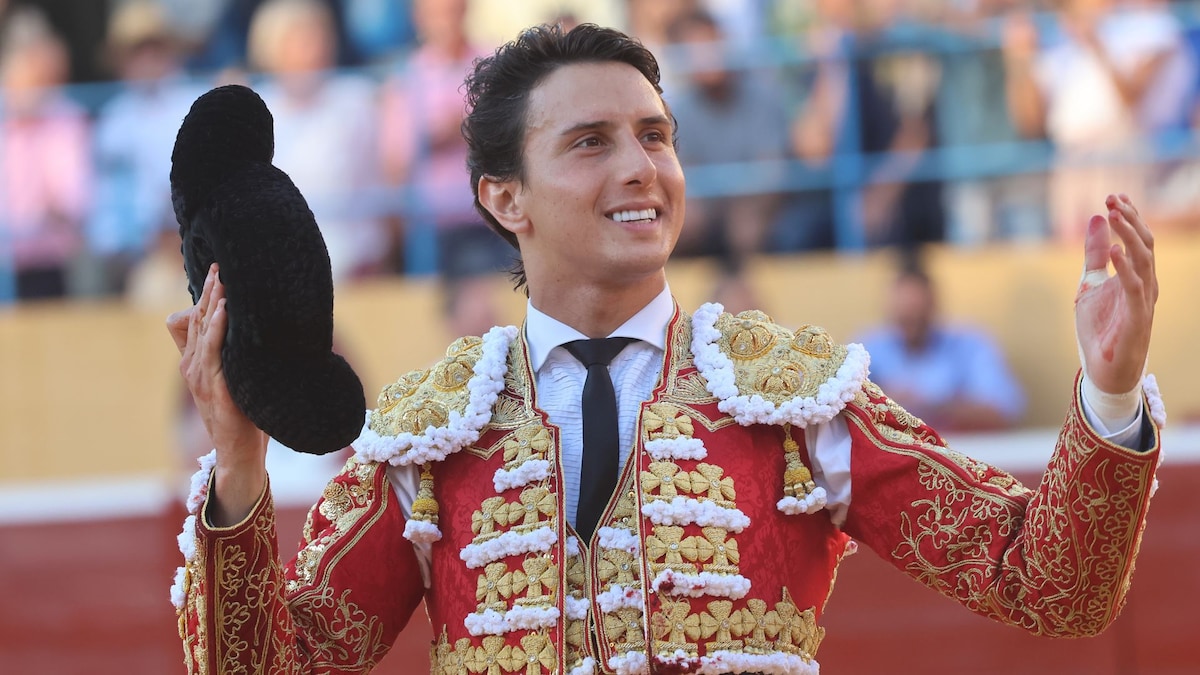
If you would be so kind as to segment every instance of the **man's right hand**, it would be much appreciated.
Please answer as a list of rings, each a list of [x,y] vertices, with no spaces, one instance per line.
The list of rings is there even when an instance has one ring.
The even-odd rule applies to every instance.
[[[201,297],[194,307],[169,315],[167,327],[181,354],[180,369],[217,453],[213,489],[209,496],[208,523],[218,527],[228,527],[244,520],[261,497],[266,485],[266,460],[267,435],[256,427],[233,402],[224,379],[221,352],[228,323],[223,286],[219,279],[217,265],[212,264]]]

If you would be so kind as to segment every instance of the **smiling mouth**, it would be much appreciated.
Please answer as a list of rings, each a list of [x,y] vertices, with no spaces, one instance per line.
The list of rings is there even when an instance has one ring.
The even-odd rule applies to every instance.
[[[611,220],[621,223],[650,222],[658,218],[658,213],[657,209],[651,208],[649,209],[618,211],[608,215]]]

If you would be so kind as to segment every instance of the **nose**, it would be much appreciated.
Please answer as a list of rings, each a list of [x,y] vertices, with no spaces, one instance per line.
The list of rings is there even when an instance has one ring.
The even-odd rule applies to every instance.
[[[620,158],[623,183],[627,185],[651,186],[657,178],[657,165],[647,149],[635,136],[631,135],[624,145]]]

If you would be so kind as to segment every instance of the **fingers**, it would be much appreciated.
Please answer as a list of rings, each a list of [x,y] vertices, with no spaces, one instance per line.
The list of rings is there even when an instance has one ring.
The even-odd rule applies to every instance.
[[[1109,250],[1111,246],[1111,231],[1107,221],[1103,216],[1096,215],[1091,218],[1088,224],[1085,241],[1085,256],[1084,267],[1085,273],[1096,271],[1106,271],[1109,260]]]
[[[1157,296],[1157,288],[1153,249],[1153,236],[1136,209],[1126,195],[1115,196],[1110,195],[1107,201],[1109,207],[1108,222],[1113,231],[1120,237],[1125,249],[1123,254],[1128,264],[1118,269],[1114,258],[1114,267],[1118,274],[1137,277],[1143,288],[1151,292],[1151,303]],[[1122,279],[1123,285],[1128,280]]]
[[[173,313],[167,317],[166,326],[180,353],[183,354],[188,338],[188,330],[191,318],[194,308],[190,307],[188,309]]]
[[[220,355],[224,340],[227,323],[227,315],[225,310],[226,300],[223,295],[223,287],[218,282],[213,294],[213,306],[208,319],[208,324],[205,336],[201,343],[201,348],[204,352],[200,355],[204,362],[213,364],[218,371],[221,367]]]
[[[213,370],[213,363],[210,359],[213,350],[209,343],[214,333],[217,337],[217,353],[223,340],[225,320],[223,316],[220,332],[210,331],[217,304],[224,300],[224,290],[217,277],[217,265],[211,266],[200,297],[194,307],[171,315],[168,319],[168,327],[181,353],[180,371],[190,383],[204,372]],[[218,358],[216,368],[220,367]]]
[[[1121,239],[1136,261],[1140,257],[1150,262],[1154,243],[1153,235],[1128,197],[1123,194],[1119,196],[1110,195],[1106,201],[1109,210],[1108,219],[1113,229]]]
[[[212,312],[213,292],[213,288],[216,282],[216,267],[215,262],[210,268],[204,284],[201,296],[197,304],[199,316],[199,332],[201,335],[205,333],[207,326],[208,318]]]

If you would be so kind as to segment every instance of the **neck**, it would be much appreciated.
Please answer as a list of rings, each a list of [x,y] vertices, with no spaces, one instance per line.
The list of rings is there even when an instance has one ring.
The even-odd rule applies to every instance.
[[[657,273],[635,284],[627,284],[617,287],[571,284],[547,284],[530,287],[530,301],[535,308],[553,318],[579,331],[590,338],[605,338],[645,307],[665,288],[665,272]]]

